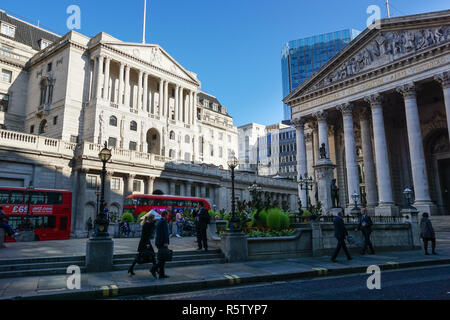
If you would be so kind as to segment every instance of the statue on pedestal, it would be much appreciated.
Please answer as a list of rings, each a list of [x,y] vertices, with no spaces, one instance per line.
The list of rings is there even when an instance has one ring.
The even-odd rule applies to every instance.
[[[327,159],[327,156],[325,143],[322,143],[322,144],[319,150],[320,155],[320,159]]]
[[[336,179],[333,179],[331,183],[331,192],[332,204],[333,208],[338,208],[339,206],[339,189],[336,185]]]

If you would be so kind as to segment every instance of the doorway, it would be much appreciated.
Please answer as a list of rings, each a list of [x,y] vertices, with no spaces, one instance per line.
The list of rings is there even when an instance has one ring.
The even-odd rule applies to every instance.
[[[441,185],[442,201],[445,208],[445,212],[447,215],[450,214],[450,159],[444,159],[438,161],[438,166],[439,178]]]

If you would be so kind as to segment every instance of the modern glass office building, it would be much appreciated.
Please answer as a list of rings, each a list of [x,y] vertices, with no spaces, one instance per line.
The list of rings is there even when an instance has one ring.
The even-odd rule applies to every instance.
[[[353,29],[347,29],[340,31],[334,32],[291,41],[286,44],[282,51],[282,76],[283,98],[295,89],[342,49],[352,40],[357,37],[360,31]],[[291,120],[291,109],[286,105],[284,105],[284,120]]]

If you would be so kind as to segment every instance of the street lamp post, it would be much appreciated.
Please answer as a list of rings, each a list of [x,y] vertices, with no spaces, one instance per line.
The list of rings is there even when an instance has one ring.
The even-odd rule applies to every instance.
[[[310,211],[309,195],[309,191],[312,191],[313,187],[315,182],[312,177],[310,177],[308,178],[306,172],[303,179],[303,176],[300,176],[298,183],[300,185],[300,189],[306,191],[306,206],[308,211]],[[299,210],[301,209],[300,207]]]
[[[30,181],[29,185],[26,190],[27,200],[27,211],[26,220],[24,226],[24,231],[31,232],[33,231],[33,226],[31,221],[32,217],[32,210],[30,210],[31,205],[31,201],[32,193],[34,189],[33,183],[34,182]]]
[[[411,189],[407,187],[407,188],[404,189],[403,194],[407,202],[407,208],[410,209],[412,208],[411,203],[412,197],[412,193],[413,193]]]
[[[99,200],[101,193],[100,188],[98,185],[95,193],[96,195],[96,211],[98,214],[99,210]]]
[[[360,208],[358,206],[358,201],[360,198],[360,196],[356,191],[352,194],[352,198],[355,204],[354,208],[351,211],[352,214],[354,215],[358,215],[360,212]]]
[[[233,232],[239,232],[239,227],[240,221],[239,217],[236,216],[235,207],[235,175],[234,171],[238,164],[238,160],[237,159],[233,154],[228,161],[228,165],[231,170],[232,190],[232,217],[230,221],[230,231]]]
[[[105,238],[109,237],[108,230],[108,222],[107,217],[104,211],[105,207],[105,189],[106,167],[106,163],[110,160],[112,155],[111,150],[107,148],[107,143],[105,142],[104,148],[99,152],[99,157],[103,164],[101,175],[101,180],[100,207],[95,221],[96,227],[96,232],[93,237],[101,238]]]

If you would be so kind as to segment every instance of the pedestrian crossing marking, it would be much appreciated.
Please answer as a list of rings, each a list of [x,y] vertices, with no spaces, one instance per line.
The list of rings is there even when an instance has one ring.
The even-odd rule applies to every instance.
[[[109,287],[107,286],[102,286],[101,289],[104,297],[110,296],[109,295]]]
[[[114,285],[109,286],[111,287],[112,291],[112,295],[114,296],[118,296],[119,289],[118,286]]]
[[[317,271],[319,275],[326,275],[328,273],[328,269],[324,268],[313,268],[313,270]]]
[[[228,274],[224,274],[224,276],[230,280],[230,284],[233,285],[235,280],[233,276],[232,278],[232,276]]]
[[[399,262],[389,261],[387,262],[386,263],[386,264],[391,266],[393,267],[397,267],[399,266]]]

